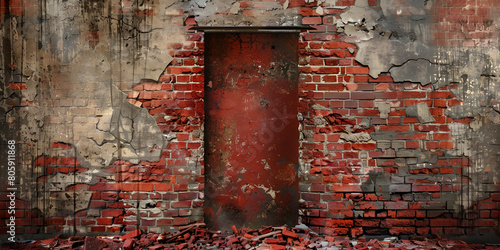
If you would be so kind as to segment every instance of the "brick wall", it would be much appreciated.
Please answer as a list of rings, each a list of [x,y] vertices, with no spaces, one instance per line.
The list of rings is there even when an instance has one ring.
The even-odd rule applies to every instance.
[[[357,236],[364,234],[377,235],[430,235],[499,234],[500,189],[498,181],[489,184],[485,199],[473,200],[467,195],[465,188],[472,182],[470,174],[473,165],[465,155],[450,153],[458,150],[451,127],[457,124],[470,124],[472,118],[454,119],[445,115],[445,109],[463,104],[451,91],[459,86],[456,82],[434,90],[432,85],[407,82],[394,82],[389,73],[383,73],[376,78],[369,76],[369,68],[358,63],[355,59],[358,47],[351,38],[337,30],[336,24],[346,7],[354,5],[355,1],[320,1],[295,1],[286,1],[302,18],[302,24],[313,26],[315,30],[301,33],[299,45],[300,61],[299,112],[302,116],[300,148],[301,153],[300,220],[321,234]],[[64,191],[71,192],[86,191],[91,195],[87,208],[76,211],[72,214],[45,216],[24,200],[18,200],[17,234],[54,233],[75,230],[81,233],[121,233],[139,228],[149,231],[160,232],[203,220],[204,178],[203,153],[204,86],[203,69],[204,35],[187,29],[197,25],[196,18],[187,15],[188,10],[170,8],[166,14],[184,18],[182,25],[185,30],[184,42],[171,43],[167,49],[173,59],[157,82],[144,80],[140,82],[124,84],[121,90],[128,93],[127,102],[145,109],[154,117],[167,142],[158,161],[141,161],[135,164],[119,158],[103,169],[108,177],[96,175],[97,183],[82,183],[66,186]],[[495,34],[494,25],[488,25],[495,1],[444,1],[435,1],[431,10],[433,21],[432,37],[436,46],[473,46],[491,46]],[[36,181],[45,184],[49,177],[57,173],[82,173],[92,175],[91,170],[75,158],[73,145],[55,142],[52,147],[73,157],[37,156],[32,165],[43,168],[44,175]],[[266,1],[241,1],[240,6],[243,15],[263,18]],[[417,107],[419,103],[425,103],[432,120],[423,122],[407,111]],[[2,234],[7,231],[6,225],[8,197],[4,194],[0,203]],[[379,2],[370,0],[367,7],[380,11]],[[61,190],[46,192],[54,198],[61,194]],[[225,12],[221,12],[216,15],[232,15]],[[467,15],[455,15],[464,11]],[[13,90],[18,85],[9,85]]]
[[[495,29],[494,21],[499,11],[499,5],[493,1],[481,0],[477,1],[468,0],[454,1],[436,0],[431,11],[434,21],[432,31],[433,39],[438,46],[454,46],[475,47],[473,46],[490,47],[498,43],[498,37]]]

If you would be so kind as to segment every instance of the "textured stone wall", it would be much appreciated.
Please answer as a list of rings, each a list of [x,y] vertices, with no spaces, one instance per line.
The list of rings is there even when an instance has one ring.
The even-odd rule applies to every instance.
[[[9,205],[6,155],[8,140],[16,140],[16,237],[32,238],[55,233],[116,234],[141,228],[147,231],[162,232],[203,219],[204,184],[203,139],[204,103],[204,33],[188,30],[194,26],[310,26],[316,28],[300,34],[299,86],[300,158],[300,222],[323,234],[358,236],[363,234],[476,236],[488,242],[498,238],[500,208],[499,139],[500,109],[498,35],[500,6],[494,0],[430,1],[408,0],[375,0],[171,1],[9,1],[1,1],[1,49],[0,134],[1,174],[0,232],[6,236]]]

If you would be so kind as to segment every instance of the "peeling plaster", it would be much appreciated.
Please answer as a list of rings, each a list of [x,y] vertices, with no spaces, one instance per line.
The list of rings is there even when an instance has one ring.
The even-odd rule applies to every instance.
[[[352,37],[355,41],[368,40],[372,39],[375,35],[377,31],[376,30],[377,21],[380,19],[380,15],[376,11],[371,8],[367,6],[352,6],[346,11],[341,14],[340,15],[341,20],[338,20],[337,27],[341,29],[338,31],[343,31],[347,36]]]
[[[35,207],[42,211],[43,214],[48,217],[52,217],[64,215],[69,215],[82,210],[87,209],[90,203],[92,192],[86,191],[78,191],[76,192],[58,192],[56,197],[39,197],[38,202]]]
[[[428,105],[425,103],[417,103],[419,104],[408,106],[406,109],[406,115],[410,117],[417,117],[420,123],[428,123],[435,122],[435,120],[431,114]]]
[[[190,3],[190,15],[194,16],[199,26],[301,26],[301,16],[297,14],[296,9],[288,9],[288,1],[284,2],[282,6],[279,2],[268,1],[266,2],[262,2],[261,8],[257,9],[258,8],[251,9],[251,12],[246,12],[240,8],[240,3],[234,0],[228,1],[197,0]],[[226,13],[226,15],[216,15],[216,13]],[[181,3],[173,6],[180,6],[183,4]]]
[[[78,184],[87,184],[92,185],[98,182],[96,178],[90,174],[83,173],[79,173],[75,174],[76,173],[68,174],[58,173],[54,175],[50,175],[47,179],[47,183],[48,187],[46,187],[46,191],[65,191],[67,186]]]
[[[469,173],[463,173],[471,179],[470,185],[466,186],[461,196],[453,200],[467,201],[467,204],[455,205],[456,212],[472,207],[473,202],[486,198],[479,194],[491,188],[488,183],[493,183],[499,176],[489,175],[485,178],[478,178],[490,167],[495,174],[499,172],[499,156],[491,151],[498,150],[494,141],[499,139],[493,131],[498,127],[498,100],[500,96],[499,78],[500,58],[497,48],[493,46],[485,47],[440,47],[431,43],[431,34],[432,16],[430,12],[433,6],[434,1],[400,0],[380,1],[381,12],[369,8],[352,7],[341,16],[340,26],[349,24],[352,28],[339,30],[349,36],[348,41],[356,42],[359,49],[355,58],[360,63],[369,67],[371,77],[376,78],[383,72],[390,72],[395,82],[417,82],[423,85],[431,84],[434,90],[453,83],[458,83],[458,87],[451,90],[455,97],[461,101],[460,105],[448,108],[444,114],[455,119],[464,118],[474,118],[474,122],[469,125],[449,123],[453,142],[457,149],[447,150],[446,155],[469,157],[472,163]],[[417,157],[418,164],[434,163],[437,159],[428,151],[400,150],[396,152],[396,157]],[[424,102],[406,109],[408,116],[418,117],[420,123],[435,122]],[[374,140],[395,138],[390,132],[375,132],[370,134]],[[381,110],[381,118],[386,117]],[[366,18],[363,24],[361,17]]]
[[[166,49],[171,42],[184,42],[184,31],[181,25],[170,25],[183,16],[170,15],[169,9],[176,1],[166,1],[154,4],[148,1],[137,7],[137,11],[149,11],[164,10],[164,15],[157,14],[140,18],[135,15],[118,15],[117,8],[129,8],[113,0],[107,3],[91,1],[84,2],[55,0],[26,6],[26,10],[42,15],[25,15],[21,22],[15,17],[2,22],[1,37],[12,37],[11,43],[16,45],[4,49],[0,56],[3,63],[6,57],[11,58],[12,71],[1,65],[2,82],[24,82],[27,89],[22,91],[14,91],[8,88],[1,89],[0,108],[7,115],[0,119],[9,131],[0,135],[3,141],[15,138],[18,143],[30,143],[34,147],[23,152],[30,162],[19,167],[23,181],[21,187],[23,199],[34,201],[33,208],[37,207],[47,216],[68,214],[87,208],[91,192],[83,191],[72,194],[66,189],[77,183],[94,185],[98,176],[113,179],[113,174],[101,170],[117,159],[128,160],[134,164],[142,160],[157,161],[165,144],[162,133],[155,120],[148,112],[129,103],[123,91],[127,91],[143,79],[157,80],[172,60]],[[46,175],[43,169],[32,169],[33,161],[42,156],[76,158],[82,164],[78,167],[90,169],[85,173]],[[52,149],[53,142],[63,143],[73,148],[69,151]],[[41,184],[37,178],[47,178],[48,185]],[[29,106],[20,101],[30,101]],[[77,203],[75,211],[72,203]]]

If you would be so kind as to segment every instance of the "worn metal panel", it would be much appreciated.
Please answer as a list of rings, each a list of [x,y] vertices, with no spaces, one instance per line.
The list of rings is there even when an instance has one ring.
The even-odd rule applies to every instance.
[[[205,156],[206,170],[205,219],[209,227],[216,229],[228,229],[232,226],[256,228],[265,225],[296,225],[298,216],[298,158],[299,138],[297,113],[298,101],[298,33],[205,33],[205,105],[206,109],[205,126]]]

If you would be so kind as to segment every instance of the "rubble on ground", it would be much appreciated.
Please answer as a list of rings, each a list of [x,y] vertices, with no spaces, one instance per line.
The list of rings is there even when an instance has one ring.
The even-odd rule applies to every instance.
[[[121,236],[73,236],[59,235],[51,239],[11,243],[2,245],[2,249],[65,249],[122,250],[143,249],[153,250],[162,249],[257,249],[291,249],[295,250],[304,249],[413,249],[500,249],[500,246],[493,246],[478,244],[469,244],[463,241],[450,240],[435,236],[427,238],[420,236],[401,239],[397,237],[373,238],[362,237],[353,240],[345,236],[320,236],[302,224],[291,228],[286,226],[278,227],[267,226],[256,230],[232,226],[232,232],[208,230],[203,222],[181,227],[177,233],[168,232],[159,234],[153,233],[145,233],[138,229]]]

